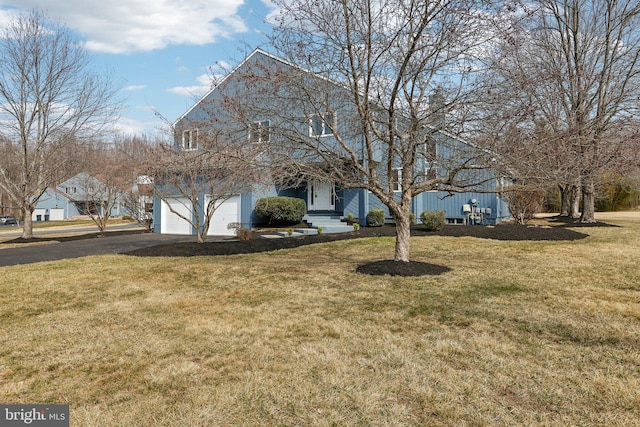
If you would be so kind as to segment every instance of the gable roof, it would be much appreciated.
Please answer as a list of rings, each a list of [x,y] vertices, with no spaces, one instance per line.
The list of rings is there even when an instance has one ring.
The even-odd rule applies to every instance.
[[[291,67],[299,68],[283,59],[269,53],[257,47],[253,52],[246,57],[209,90],[184,113],[179,118],[173,122],[172,126],[174,127],[187,116],[205,100],[229,79],[240,69],[253,59],[256,56],[261,55],[278,62]]]
[[[177,124],[187,117],[194,110],[217,90],[237,72],[255,57],[261,55],[271,60],[302,72],[312,74],[327,82],[342,88],[349,90],[347,86],[329,78],[320,75],[268,52],[260,48],[257,48],[246,57],[209,90],[194,103],[189,109],[173,122],[172,126],[175,128]],[[448,131],[442,129],[438,129],[430,124],[425,124],[424,126],[444,136],[458,141],[475,149],[481,150],[488,154],[494,154],[488,149],[480,147],[476,144],[466,140]]]

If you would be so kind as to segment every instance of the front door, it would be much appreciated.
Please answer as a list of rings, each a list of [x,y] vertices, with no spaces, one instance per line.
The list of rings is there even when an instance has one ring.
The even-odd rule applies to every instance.
[[[322,210],[335,211],[335,192],[333,183],[329,182],[313,180],[309,183],[308,192],[308,210],[313,210],[320,211]]]

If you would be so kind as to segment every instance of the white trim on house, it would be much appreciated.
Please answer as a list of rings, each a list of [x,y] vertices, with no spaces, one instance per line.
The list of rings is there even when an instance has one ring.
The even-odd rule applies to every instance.
[[[193,129],[186,129],[182,131],[181,145],[182,149],[186,151],[191,150],[197,150],[199,145],[198,136],[199,138],[199,133],[197,128]]]
[[[333,136],[337,121],[336,118],[336,113],[332,111],[328,111],[323,113],[315,113],[311,115],[308,120],[309,130],[309,137],[320,137]]]
[[[263,143],[267,143],[270,141],[271,125],[269,120],[261,120],[257,121],[250,123],[248,135],[248,139],[250,143],[259,144]]]

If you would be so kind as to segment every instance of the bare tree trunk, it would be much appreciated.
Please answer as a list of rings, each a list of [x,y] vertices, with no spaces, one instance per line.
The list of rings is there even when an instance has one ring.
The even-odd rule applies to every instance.
[[[582,223],[595,223],[595,186],[592,177],[584,177],[582,183],[582,213],[579,222]]]
[[[580,189],[578,185],[572,185],[570,192],[570,208],[569,217],[577,220],[580,216]]]
[[[33,235],[32,210],[25,206],[21,206],[21,213],[23,217],[23,226],[22,239],[32,239]]]
[[[409,256],[410,252],[410,225],[409,214],[395,218],[396,228],[396,241],[395,246],[394,261],[409,262],[410,260]]]
[[[395,221],[396,233],[396,239],[394,257],[394,261],[401,262],[410,262],[410,239],[411,235],[410,222],[410,217],[411,195],[407,192],[403,191],[402,198],[402,203],[395,206],[398,208],[391,211]]]
[[[569,185],[563,184],[558,185],[560,193],[561,201],[560,217],[568,217],[570,212],[571,204],[571,190]]]
[[[569,217],[577,220],[580,216],[580,187],[575,184],[563,184],[559,185],[561,197],[561,209],[560,216],[565,217]]]

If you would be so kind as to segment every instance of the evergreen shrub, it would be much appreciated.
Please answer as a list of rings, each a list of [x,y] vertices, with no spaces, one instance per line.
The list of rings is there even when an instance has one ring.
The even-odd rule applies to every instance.
[[[300,222],[306,213],[306,204],[304,200],[292,197],[278,196],[262,198],[257,201],[255,209],[257,214],[268,224],[279,225],[296,224]]]
[[[427,231],[438,231],[442,229],[446,223],[445,210],[439,210],[437,211],[423,211],[420,216],[422,222]]]
[[[372,227],[379,227],[385,224],[385,212],[381,209],[371,209],[367,215],[366,220],[367,226]]]

